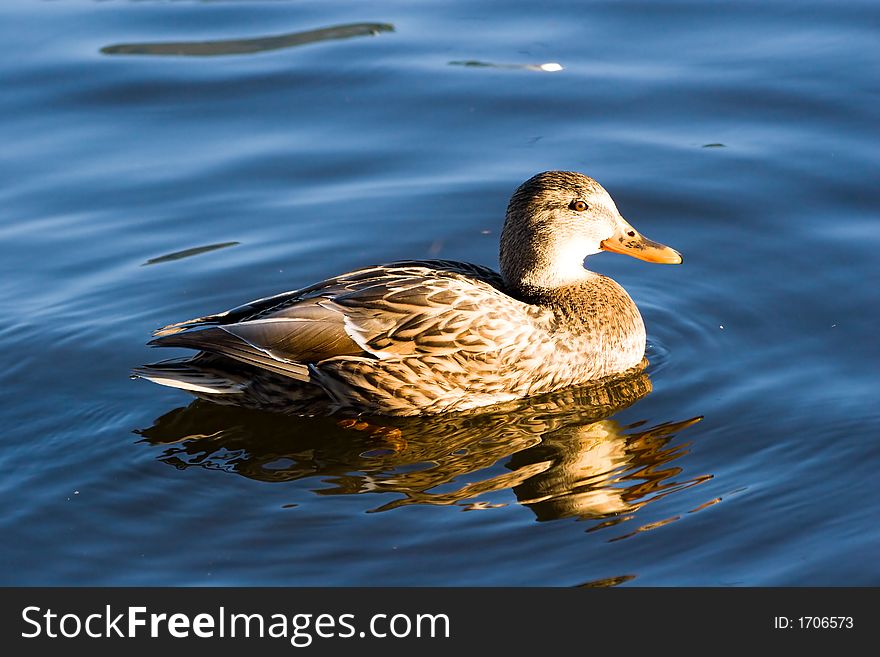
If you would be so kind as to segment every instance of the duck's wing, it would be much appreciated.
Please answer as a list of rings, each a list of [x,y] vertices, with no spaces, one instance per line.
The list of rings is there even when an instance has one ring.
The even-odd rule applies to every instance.
[[[222,312],[167,325],[154,331],[152,336],[156,338],[181,332],[191,328],[232,324],[237,322],[257,319],[313,297],[332,297],[386,280],[390,277],[424,275],[426,269],[433,273],[459,275],[482,281],[498,289],[502,289],[504,285],[501,275],[486,267],[474,264],[443,260],[406,260],[357,270],[319,282],[307,287],[255,300]]]
[[[359,270],[296,291],[258,300],[216,315],[199,318],[160,329],[150,345],[187,347],[216,353],[301,380],[309,380],[309,364],[336,357],[351,356],[381,359],[425,355],[443,356],[459,352],[485,352],[499,349],[527,336],[535,321],[549,321],[542,309],[520,302],[504,293],[500,275],[483,267],[446,261],[409,261]]]

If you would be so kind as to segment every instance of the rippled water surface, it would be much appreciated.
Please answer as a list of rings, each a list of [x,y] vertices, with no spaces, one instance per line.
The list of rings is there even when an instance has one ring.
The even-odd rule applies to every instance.
[[[325,2],[6,0],[0,6],[0,312],[0,378],[2,389],[0,456],[0,584],[715,585],[880,584],[878,268],[880,6],[875,2],[464,2]],[[609,253],[587,263],[625,286],[641,308],[649,332],[648,375],[607,387],[572,390],[479,414],[407,420],[296,419],[193,402],[187,393],[128,379],[130,368],[157,358],[144,344],[155,327],[296,287],[359,266],[406,258],[442,257],[496,266],[498,237],[508,196],[521,181],[544,169],[576,169],[600,180],[635,227],[683,252],[684,265],[664,268]]]

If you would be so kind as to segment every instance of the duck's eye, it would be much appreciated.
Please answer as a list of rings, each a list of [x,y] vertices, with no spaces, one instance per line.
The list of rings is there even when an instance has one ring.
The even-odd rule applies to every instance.
[[[582,212],[588,209],[588,206],[586,202],[582,200],[575,200],[570,204],[570,208],[578,212]]]

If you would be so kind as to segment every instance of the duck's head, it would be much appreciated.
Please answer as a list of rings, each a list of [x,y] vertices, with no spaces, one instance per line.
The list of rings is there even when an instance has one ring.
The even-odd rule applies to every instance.
[[[676,264],[683,262],[680,254],[671,248],[644,237],[622,217],[607,191],[592,178],[576,172],[549,171],[535,175],[520,186],[511,198],[501,239],[500,260],[501,272],[507,284],[516,288],[553,288],[578,282],[589,275],[582,265],[586,257],[604,250],[620,253],[653,263]]]

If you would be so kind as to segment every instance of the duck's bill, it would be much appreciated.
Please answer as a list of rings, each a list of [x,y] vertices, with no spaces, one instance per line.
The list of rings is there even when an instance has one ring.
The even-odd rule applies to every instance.
[[[683,261],[681,255],[675,250],[662,244],[646,238],[633,229],[627,226],[626,230],[620,232],[601,242],[600,246],[603,250],[631,256],[648,262],[666,264],[679,264]]]

